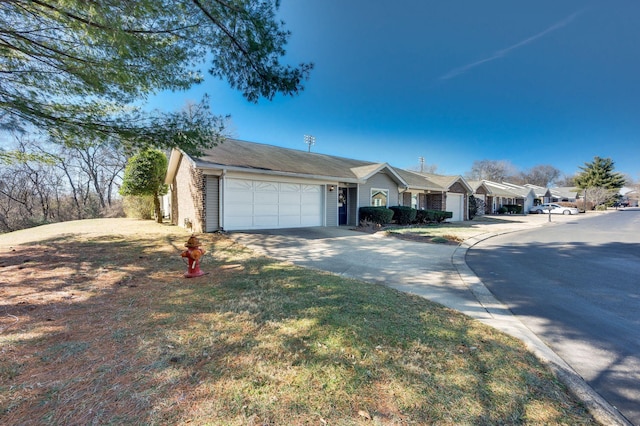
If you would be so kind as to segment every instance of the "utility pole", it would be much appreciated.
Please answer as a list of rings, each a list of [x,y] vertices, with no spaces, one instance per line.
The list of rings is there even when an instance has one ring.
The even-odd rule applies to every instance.
[[[424,173],[424,157],[420,156],[419,158],[420,166],[420,172],[423,173]]]
[[[308,146],[308,152],[311,152],[311,148],[314,144],[315,146],[315,137],[311,135],[304,135],[304,141]]]

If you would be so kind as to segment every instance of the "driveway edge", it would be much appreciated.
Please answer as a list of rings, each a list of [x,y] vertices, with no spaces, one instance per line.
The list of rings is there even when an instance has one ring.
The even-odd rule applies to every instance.
[[[466,263],[466,254],[469,249],[483,241],[496,236],[515,232],[519,232],[523,230],[514,230],[498,233],[488,233],[467,239],[459,245],[452,255],[451,261],[463,283],[468,287],[477,299],[479,303],[490,315],[491,319],[481,318],[476,319],[510,335],[522,341],[530,351],[549,367],[556,377],[564,383],[573,395],[579,399],[596,420],[604,425],[634,426],[622,414],[599,394],[576,372],[558,355],[516,317],[512,314],[508,307],[498,300],[477,276]]]

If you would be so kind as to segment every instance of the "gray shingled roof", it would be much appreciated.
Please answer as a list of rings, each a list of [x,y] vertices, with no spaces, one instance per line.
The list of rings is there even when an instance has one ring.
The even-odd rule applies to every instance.
[[[398,174],[405,180],[410,188],[440,191],[445,191],[449,187],[444,187],[436,183],[429,179],[425,176],[417,172],[410,171],[401,169],[395,169]]]
[[[363,169],[374,169],[381,164],[350,159],[263,144],[228,139],[224,142],[211,150],[205,151],[205,155],[194,160],[198,167],[205,169],[226,167],[253,170],[257,172],[271,171],[308,176],[318,176],[348,181],[357,181]]]
[[[419,173],[396,168],[384,163],[376,163],[333,156],[263,144],[232,139],[228,139],[221,144],[210,150],[206,150],[203,156],[193,160],[197,166],[202,169],[218,170],[222,168],[241,170],[259,173],[271,173],[281,175],[294,175],[347,182],[358,182],[367,179],[373,174],[386,169],[400,185],[418,189],[446,191],[460,176],[445,176]]]

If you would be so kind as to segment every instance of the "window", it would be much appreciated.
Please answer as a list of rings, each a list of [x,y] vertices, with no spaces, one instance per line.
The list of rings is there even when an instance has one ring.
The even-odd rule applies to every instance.
[[[387,207],[388,199],[388,189],[371,189],[371,206],[381,207]]]

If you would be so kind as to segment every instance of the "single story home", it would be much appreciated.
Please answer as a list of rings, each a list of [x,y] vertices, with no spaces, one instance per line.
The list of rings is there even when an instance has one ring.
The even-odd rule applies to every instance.
[[[478,200],[480,200],[476,214],[478,216],[486,214],[490,214],[493,212],[492,207],[493,199],[491,195],[491,191],[484,181],[480,180],[481,181],[468,181],[473,191],[472,195]]]
[[[527,214],[534,205],[536,194],[534,190],[528,187],[504,182],[499,183],[486,180],[482,181],[489,192],[486,196],[487,200],[487,213],[496,213],[503,205],[522,205],[523,213]]]
[[[546,188],[530,184],[526,184],[523,186],[533,189],[540,204],[552,202],[575,202],[579,197],[579,192],[580,190],[574,187],[562,187]]]
[[[168,207],[172,223],[200,232],[350,225],[359,225],[359,208],[363,206],[387,206],[406,205],[423,208],[452,211],[454,220],[466,220],[468,216],[468,197],[473,191],[461,176],[444,176],[424,174],[395,168],[386,163],[375,163],[250,142],[228,139],[215,148],[206,151],[201,158],[192,158],[176,148],[171,152],[165,183],[169,184]]]

